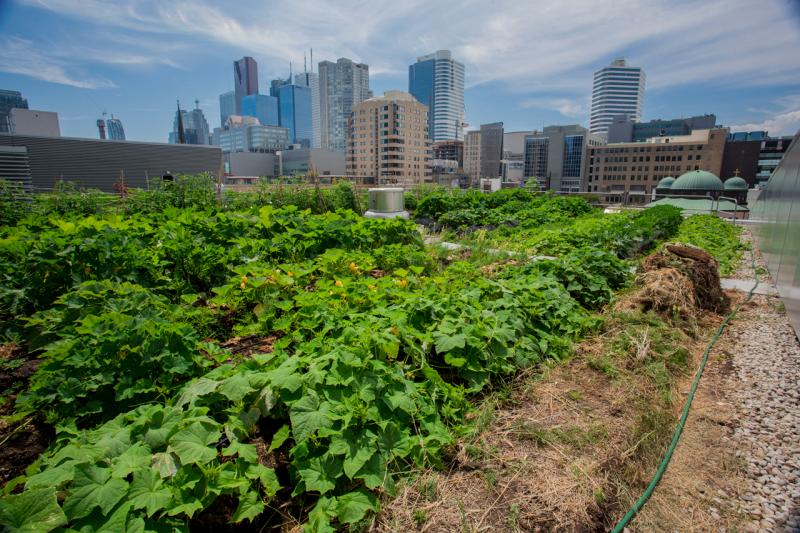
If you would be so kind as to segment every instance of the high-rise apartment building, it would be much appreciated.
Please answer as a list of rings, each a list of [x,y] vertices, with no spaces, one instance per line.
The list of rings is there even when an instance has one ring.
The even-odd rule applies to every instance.
[[[480,130],[473,130],[467,132],[465,136],[464,149],[464,171],[472,180],[476,180],[480,178],[481,166],[481,134]]]
[[[553,190],[563,192],[580,192],[583,178],[585,155],[587,147],[603,145],[603,138],[578,125],[566,125],[564,126],[547,126],[541,131],[525,136],[524,176],[528,178],[537,178],[540,190]]]
[[[308,87],[291,84],[280,86],[278,99],[279,107],[280,125],[288,129],[291,143],[299,144],[305,148],[309,148],[313,131],[311,89]]]
[[[320,117],[321,147],[333,151],[343,152],[347,149],[348,123],[353,107],[367,99],[373,97],[369,87],[369,66],[362,63],[354,63],[351,59],[341,58],[335,62],[323,61],[319,63]]]
[[[115,140],[126,140],[124,129],[122,123],[120,119],[116,118],[112,115],[111,118],[106,120],[107,131],[108,135],[108,139]]]
[[[381,97],[370,98],[354,106],[349,124],[349,131],[346,158],[347,172],[349,176],[372,179],[377,184],[395,184],[407,187],[430,181],[429,156],[430,142],[427,135],[428,112],[426,107],[409,94],[401,91],[388,91]]]
[[[590,132],[605,135],[615,116],[624,115],[634,122],[641,119],[645,85],[645,74],[641,68],[628,66],[624,59],[616,59],[608,66],[594,73],[590,122]]]
[[[0,132],[7,133],[11,131],[9,120],[9,113],[12,108],[28,109],[28,104],[27,99],[23,98],[21,93],[19,91],[5,90],[0,89]]]
[[[234,81],[235,103],[235,114],[241,114],[241,104],[242,100],[245,96],[258,93],[258,75],[257,62],[251,57],[247,56],[234,62]]]
[[[300,74],[296,74],[294,80],[296,85],[308,87],[311,93],[311,109],[312,125],[311,148],[320,148],[321,144],[321,133],[320,129],[321,125],[320,114],[320,101],[319,74],[312,72],[304,72]]]
[[[409,92],[421,103],[429,107],[429,135],[432,141],[453,140],[463,140],[464,106],[464,82],[465,74],[464,64],[453,59],[450,50],[440,50],[434,53],[419,57],[416,63],[409,66]]]
[[[220,116],[220,125],[224,126],[229,116],[237,114],[236,111],[236,99],[234,91],[230,91],[223,93],[219,96]]]
[[[694,130],[690,135],[667,137],[654,137],[645,142],[609,144],[604,146],[588,147],[584,173],[585,179],[583,190],[597,194],[606,203],[644,204],[650,201],[651,194],[660,180],[665,177],[677,177],[691,170],[702,170],[720,176],[728,131],[724,127],[704,130]]]
[[[258,118],[261,125],[265,125],[278,126],[280,122],[279,115],[278,98],[268,95],[253,94],[245,96],[242,100],[241,116],[249,116]]]
[[[498,178],[502,176],[503,145],[504,130],[502,122],[484,124],[480,126],[480,178]]]

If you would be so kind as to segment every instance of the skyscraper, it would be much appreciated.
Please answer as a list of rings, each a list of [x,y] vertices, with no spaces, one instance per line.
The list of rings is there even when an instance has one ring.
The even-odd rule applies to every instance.
[[[199,107],[199,101],[195,99],[196,108],[191,110],[184,110],[180,109],[176,112],[173,126],[173,130],[169,135],[169,143],[174,144],[184,144],[207,145],[211,144],[210,137],[209,127],[202,111]],[[180,142],[180,130],[183,129],[183,143]]]
[[[310,147],[313,129],[312,118],[312,109],[311,88],[293,84],[287,84],[279,88],[279,97],[280,125],[288,129],[290,142],[300,144],[305,148]]]
[[[4,90],[0,89],[0,132],[10,133],[10,125],[8,116],[11,109],[13,108],[28,109],[28,104],[27,99],[23,98],[21,93],[18,91]]]
[[[258,93],[258,79],[257,62],[251,57],[247,56],[234,62],[235,110],[236,114],[241,114],[241,101],[244,96]]]
[[[585,166],[585,154],[588,148],[602,144],[602,136],[590,133],[585,127],[577,125],[564,125],[562,126],[547,126],[540,132],[535,132],[525,136],[524,176],[528,178],[537,178],[541,190],[553,190],[563,192],[580,192]]]
[[[123,126],[119,118],[114,118],[113,113],[111,118],[106,120],[107,129],[108,133],[108,139],[115,140],[124,140],[126,139]]]
[[[319,78],[318,74],[313,72],[305,72],[294,76],[295,85],[309,87],[311,94],[311,107],[312,127],[311,148],[320,148],[321,144],[320,119],[320,101]]]
[[[627,66],[625,59],[616,59],[608,66],[594,73],[590,122],[590,132],[605,135],[615,116],[624,115],[635,122],[641,118],[645,84],[645,74],[641,68]]]
[[[242,98],[241,113],[244,116],[249,116],[258,118],[261,125],[279,126],[279,120],[278,98],[268,95],[252,94]]]
[[[224,126],[229,116],[236,114],[236,100],[234,91],[229,91],[219,95],[220,115],[220,125]]]
[[[464,64],[453,60],[449,50],[440,50],[434,53],[419,57],[416,63],[409,66],[409,92],[421,103],[429,107],[429,135],[432,141],[453,140],[463,140],[464,104]]]
[[[362,63],[354,63],[351,59],[341,58],[336,62],[324,61],[319,63],[320,119],[321,147],[328,150],[342,152],[346,151],[348,131],[348,121],[354,106],[372,96],[369,86],[369,66]]]
[[[497,178],[501,176],[501,161],[503,157],[503,145],[504,129],[502,122],[483,124],[480,127],[480,178]]]

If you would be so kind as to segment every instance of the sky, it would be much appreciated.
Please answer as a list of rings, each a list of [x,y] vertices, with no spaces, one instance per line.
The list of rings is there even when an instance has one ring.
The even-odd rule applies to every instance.
[[[235,2],[131,0],[0,0],[0,88],[22,91],[31,108],[59,112],[62,136],[97,137],[96,121],[105,110],[122,120],[128,140],[167,142],[178,98],[185,109],[199,103],[212,129],[220,124],[218,95],[233,88],[233,61],[248,54],[258,61],[260,91],[266,93],[271,79],[288,74],[290,60],[295,72],[302,71],[305,56],[312,47],[314,62],[345,57],[369,64],[371,88],[376,95],[392,89],[408,90],[408,66],[419,56],[447,48],[466,66],[465,117],[471,127],[502,120],[507,131],[540,129],[553,124],[587,124],[593,72],[619,56],[644,69],[647,77],[642,120],[716,113],[719,123],[738,131],[766,130],[773,135],[792,135],[800,128],[800,0],[383,0],[239,0]]]

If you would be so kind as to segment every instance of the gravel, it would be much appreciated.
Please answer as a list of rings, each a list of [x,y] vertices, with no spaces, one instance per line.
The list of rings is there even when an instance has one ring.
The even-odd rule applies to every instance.
[[[732,360],[738,383],[737,399],[742,415],[734,434],[738,454],[746,465],[746,491],[739,506],[754,520],[753,531],[800,532],[800,344],[787,318],[779,299],[767,296],[753,296],[759,308],[757,313],[747,313],[751,316],[735,322],[728,332],[737,347]],[[746,252],[741,267],[734,276],[740,279],[753,279],[750,252]],[[770,283],[768,276],[759,276],[763,283]],[[744,239],[750,241],[750,235],[745,231]]]

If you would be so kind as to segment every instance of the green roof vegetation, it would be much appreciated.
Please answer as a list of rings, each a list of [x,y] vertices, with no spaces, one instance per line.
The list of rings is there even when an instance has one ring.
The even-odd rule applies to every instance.
[[[710,198],[684,198],[671,197],[660,199],[647,205],[647,207],[651,207],[661,205],[671,205],[686,211],[697,213],[711,213],[715,211],[750,211],[746,207],[739,205],[732,201],[728,200],[714,200]]]

